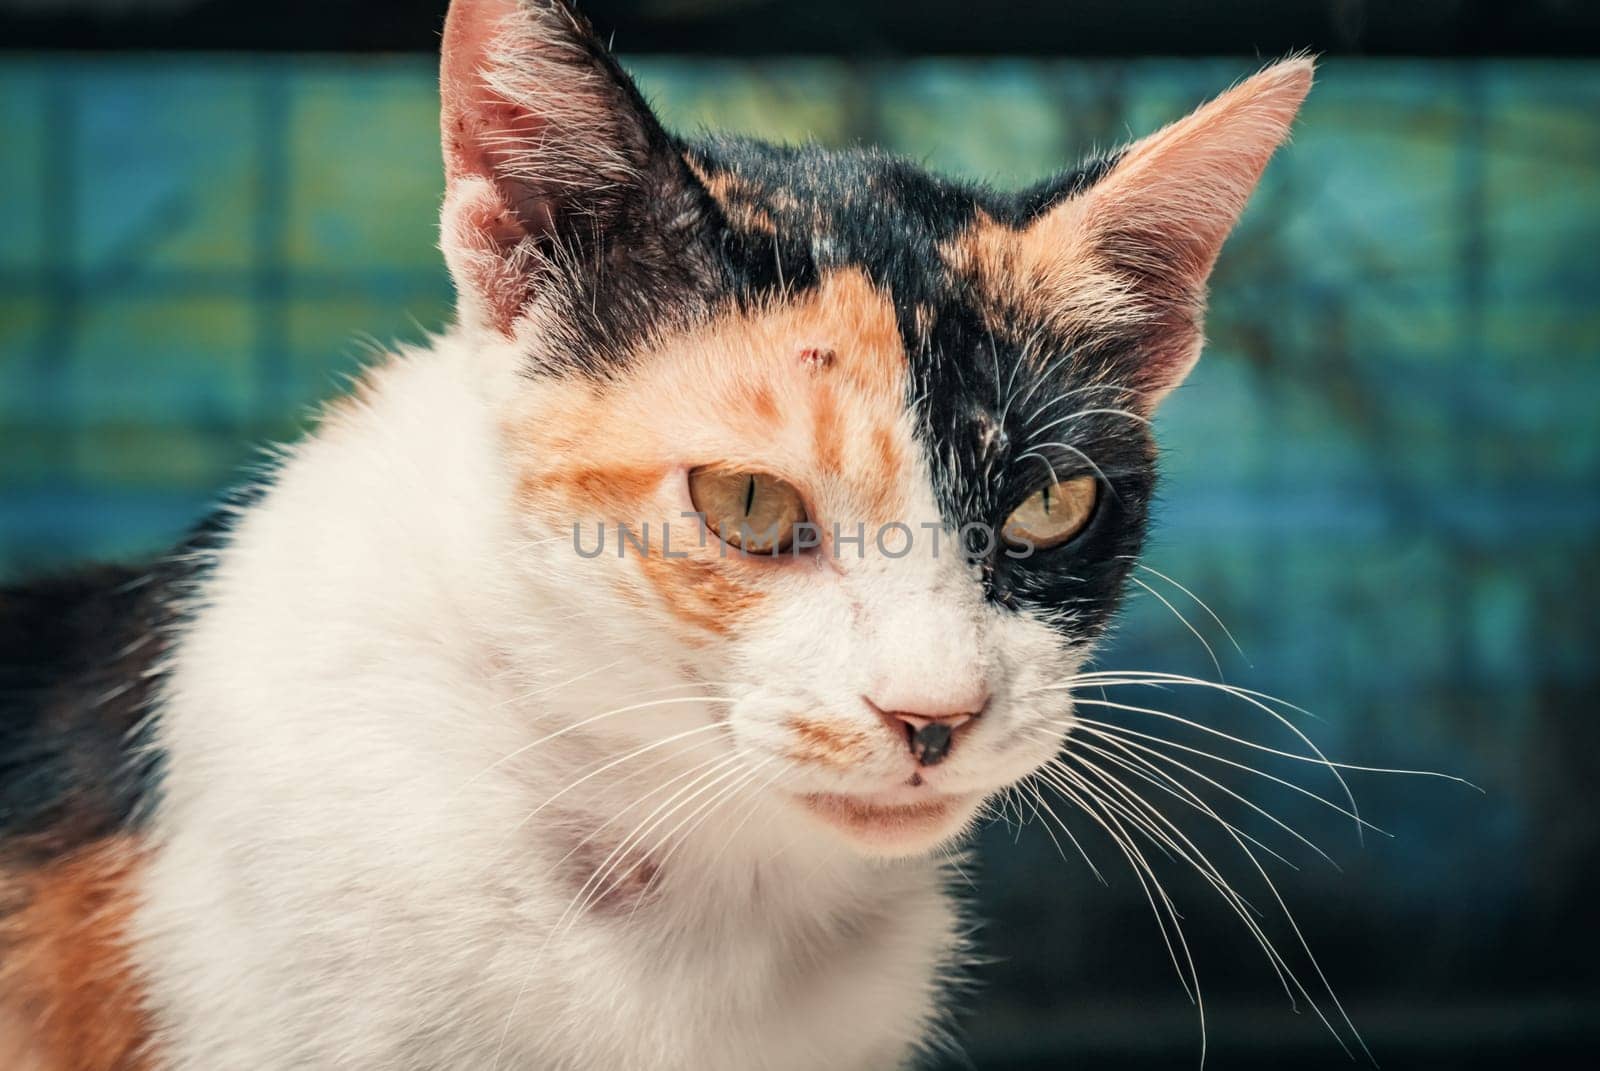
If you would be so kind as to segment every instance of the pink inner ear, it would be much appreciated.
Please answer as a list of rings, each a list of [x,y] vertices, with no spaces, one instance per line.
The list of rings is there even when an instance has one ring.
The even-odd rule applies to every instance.
[[[447,180],[440,241],[462,297],[463,315],[507,333],[552,270],[550,252],[580,224],[595,232],[624,198],[649,148],[652,118],[586,23],[565,0],[454,0],[446,20],[441,53],[441,142]]]
[[[1190,288],[1202,287],[1269,159],[1285,137],[1312,81],[1313,61],[1301,57],[1271,66],[1180,120],[1133,145],[1107,178],[1087,194],[1085,223],[1091,231],[1124,232],[1132,228],[1148,235],[1178,277],[1171,281]]]
[[[494,180],[496,173],[494,148],[529,142],[538,136],[540,123],[528,111],[504,99],[490,88],[493,54],[523,14],[518,0],[453,0],[447,17],[441,51],[441,121],[442,147],[447,183],[470,175]]]
[[[442,239],[448,259],[471,303],[492,326],[507,334],[530,296],[532,284],[527,254],[529,236],[550,232],[554,225],[555,207],[532,179],[514,173],[508,162],[523,156],[549,134],[548,126],[526,102],[511,100],[495,88],[496,65],[507,56],[539,47],[535,25],[519,0],[453,0],[446,20],[441,51],[441,145],[448,188]]]

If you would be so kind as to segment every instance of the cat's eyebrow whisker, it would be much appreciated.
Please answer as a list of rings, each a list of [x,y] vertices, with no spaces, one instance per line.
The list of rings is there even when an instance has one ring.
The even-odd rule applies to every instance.
[[[985,329],[988,343],[991,353],[992,368],[994,375],[996,398],[996,402],[1005,405],[1002,397],[1001,376],[997,345],[994,336],[992,326],[985,322]],[[1002,408],[999,424],[1004,425],[1004,409]]]
[[[786,297],[789,292],[788,284],[786,280],[781,257],[781,250],[777,235],[773,234],[772,245],[774,260],[779,287],[779,292]]]
[[[1047,328],[1042,326],[1037,328],[1020,347],[1018,360],[1014,362],[1005,393],[1005,398],[1000,417],[1000,425],[1004,427],[1014,404],[1026,404],[1040,385],[1049,381],[1053,373],[1061,364],[1075,356],[1078,351],[1074,349],[1066,350],[1044,368],[1019,399],[1017,376],[1025,364],[1034,364],[1034,358],[1047,334]],[[993,338],[991,329],[990,336],[992,346]],[[1082,390],[1067,393],[1078,393]]]
[[[1076,419],[1093,415],[1112,415],[1126,418],[1137,422],[1147,427],[1152,423],[1149,418],[1120,408],[1104,407],[1097,407],[1077,410],[1065,416],[1054,419],[1048,423],[1032,431],[1033,436],[1042,436],[1060,426]]]
[[[1136,568],[1141,569],[1172,585],[1187,596],[1209,615],[1221,630],[1247,666],[1252,665],[1234,635],[1214,610],[1190,589],[1170,576],[1143,563],[1135,558],[1129,557]]]
[[[1041,387],[1053,380],[1055,375],[1066,362],[1078,356],[1081,350],[1078,346],[1065,350],[1041,370],[1028,389],[1018,401],[1019,406],[1027,404]],[[1043,402],[1030,413],[1030,419],[1034,419],[1051,406],[1063,399],[1094,391],[1107,390],[1118,390],[1132,393],[1131,389],[1112,384],[1096,383],[1075,388],[1051,397]]]
[[[1112,391],[1130,397],[1137,397],[1139,392],[1136,388],[1110,383],[1096,383],[1075,388],[1041,402],[1030,414],[1030,419],[1037,419],[1054,406],[1067,399],[1084,393]]]
[[[1017,456],[1019,462],[1029,457],[1037,458],[1043,462],[1051,472],[1052,480],[1059,482],[1054,465],[1039,451],[1052,447],[1058,447],[1079,457],[1096,473],[1105,489],[1114,497],[1118,497],[1113,485],[1102,469],[1083,450],[1064,442],[1057,441],[1038,445]]]
[[[1153,588],[1136,577],[1128,576],[1129,581],[1138,586],[1162,603],[1202,645],[1213,663],[1219,678],[1225,683],[1226,676],[1213,649],[1202,633],[1168,600]]]

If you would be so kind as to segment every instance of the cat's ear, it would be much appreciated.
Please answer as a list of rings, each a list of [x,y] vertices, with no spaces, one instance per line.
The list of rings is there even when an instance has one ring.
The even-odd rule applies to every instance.
[[[678,151],[625,73],[587,23],[566,0],[453,0],[446,20],[441,55],[441,127],[446,186],[440,241],[461,298],[463,316],[508,335],[539,289],[588,269],[598,274],[609,251],[622,246],[637,256],[685,245],[689,236],[664,233],[674,227],[693,227],[704,202]]]
[[[1083,332],[1107,330],[1126,339],[1137,366],[1128,372],[1148,411],[1185,378],[1201,352],[1206,286],[1212,267],[1272,154],[1284,140],[1313,79],[1313,60],[1301,56],[1270,66],[1180,120],[1126,148],[1105,171],[1081,190],[1036,199],[1036,218],[1024,225],[1019,269]]]

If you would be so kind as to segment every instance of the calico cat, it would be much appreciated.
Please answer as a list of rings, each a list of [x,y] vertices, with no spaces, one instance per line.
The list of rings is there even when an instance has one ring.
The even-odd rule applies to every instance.
[[[562,0],[454,0],[442,45],[443,250],[459,294],[458,322],[424,349],[402,349],[376,368],[264,479],[163,562],[12,590],[0,597],[0,1003],[13,1066],[72,1071],[352,1069],[884,1069],[912,1064],[945,1034],[942,994],[962,967],[968,927],[946,886],[945,857],[992,800],[1049,763],[1075,725],[1073,685],[1111,617],[1143,543],[1156,466],[1148,418],[1199,357],[1206,281],[1220,248],[1313,81],[1309,59],[1280,62],[1132,146],[1014,194],[938,177],[885,153],[670,135],[580,15]]]

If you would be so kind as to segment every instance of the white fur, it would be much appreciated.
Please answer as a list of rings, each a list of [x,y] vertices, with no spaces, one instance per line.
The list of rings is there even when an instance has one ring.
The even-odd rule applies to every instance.
[[[456,334],[383,370],[365,407],[340,416],[289,456],[265,501],[244,513],[178,649],[158,732],[169,763],[134,940],[158,1028],[158,1065],[167,1071],[304,1068],[885,1068],[900,1065],[937,1034],[939,992],[962,946],[937,851],[893,860],[862,852],[806,816],[761,773],[698,825],[642,839],[663,867],[653,896],[572,911],[582,880],[668,793],[626,811],[653,788],[739,746],[752,758],[774,743],[778,712],[849,706],[885,675],[938,686],[973,674],[1021,688],[1047,665],[1043,626],[998,623],[952,556],[867,562],[850,588],[834,579],[798,593],[767,625],[693,666],[736,700],[724,732],[702,732],[606,776],[585,776],[610,757],[714,721],[719,707],[680,699],[709,693],[683,671],[695,656],[585,573],[624,565],[577,558],[565,533],[530,533],[513,511],[510,477],[497,438],[496,410],[518,381],[490,345]],[[949,784],[987,792],[1033,768],[1051,749],[1017,728],[1050,712],[1011,701],[948,763]],[[883,755],[845,777],[805,781],[806,787],[865,789],[902,774],[903,752],[885,731]],[[617,706],[674,700],[579,726]],[[846,599],[865,606],[865,619],[841,628]],[[599,855],[561,858],[592,832]],[[706,781],[702,803],[735,782]]]

